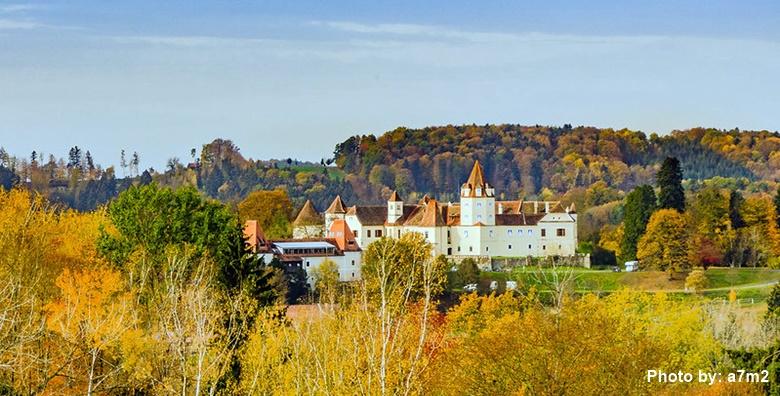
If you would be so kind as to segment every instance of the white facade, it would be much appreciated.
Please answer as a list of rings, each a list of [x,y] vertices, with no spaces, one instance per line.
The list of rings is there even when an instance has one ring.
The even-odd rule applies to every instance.
[[[433,246],[434,254],[450,256],[517,257],[572,256],[576,254],[577,240],[577,215],[573,205],[566,207],[555,201],[496,201],[494,188],[486,182],[481,165],[477,161],[468,180],[460,189],[460,201],[456,203],[440,203],[426,196],[416,204],[404,203],[395,191],[384,206],[353,206],[348,208],[338,196],[325,213],[325,229],[329,229],[333,223],[343,219],[350,229],[359,248],[364,249],[371,243],[383,237],[398,238],[409,232],[419,232]]]

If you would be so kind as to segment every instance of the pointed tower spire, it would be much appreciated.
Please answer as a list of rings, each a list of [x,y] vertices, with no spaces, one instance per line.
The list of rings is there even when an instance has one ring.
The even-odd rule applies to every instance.
[[[467,183],[470,184],[472,189],[481,188],[484,190],[485,184],[484,178],[483,169],[479,161],[480,160],[476,160],[468,180]]]
[[[311,200],[307,200],[295,219],[292,224],[295,226],[320,225],[324,224],[324,221],[321,216],[317,211],[314,206]]]
[[[346,213],[344,201],[340,198],[340,195],[337,195],[336,197],[328,208],[325,213],[328,214],[344,214]]]
[[[388,200],[390,202],[402,202],[402,200],[399,196],[396,190],[395,189]]]

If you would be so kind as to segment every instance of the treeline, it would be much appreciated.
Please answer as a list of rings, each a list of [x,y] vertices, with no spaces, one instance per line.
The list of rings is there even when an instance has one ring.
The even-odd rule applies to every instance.
[[[399,128],[380,135],[353,136],[336,145],[333,158],[314,163],[294,160],[254,160],[245,158],[231,141],[218,139],[192,151],[188,159],[171,158],[164,169],[139,169],[139,153],[120,157],[121,173],[111,167],[103,169],[78,147],[71,147],[68,160],[49,158],[46,162],[33,152],[29,158],[13,157],[0,150],[0,184],[8,187],[18,184],[27,185],[55,201],[80,210],[90,210],[104,203],[131,185],[146,184],[153,180],[171,187],[186,185],[195,187],[210,197],[232,204],[238,203],[254,190],[285,190],[296,208],[309,198],[322,211],[337,193],[348,202],[380,203],[395,189],[406,199],[416,200],[429,193],[443,200],[457,200],[458,191],[477,158],[482,163],[487,175],[502,199],[562,198],[576,203],[580,211],[618,200],[637,185],[652,184],[661,162],[667,157],[677,157],[682,165],[686,189],[694,191],[709,183],[752,193],[774,191],[774,182],[780,175],[780,135],[776,132],[705,129],[701,128],[679,131],[663,136],[624,129],[618,130],[566,125],[558,127],[503,125],[474,125],[431,127],[419,129]]]
[[[576,188],[586,188],[599,181],[616,190],[627,191],[638,185],[651,183],[661,161],[668,156],[677,157],[682,164],[686,177],[693,179],[709,179],[717,176],[751,181],[775,179],[780,171],[780,156],[774,152],[780,148],[780,134],[764,131],[758,132],[726,131],[700,128],[674,132],[667,136],[647,135],[637,131],[564,126],[559,127],[504,125],[430,127],[419,129],[399,128],[377,137],[373,135],[354,136],[337,145],[334,154],[336,163],[349,174],[364,181],[376,194],[393,188],[405,193],[435,193],[454,199],[460,185],[466,179],[474,159],[480,159],[487,176],[504,198],[533,197],[548,189],[554,194],[561,194]]]
[[[588,231],[581,236],[581,251],[592,253],[595,264],[610,265],[639,259],[640,268],[669,271],[670,275],[689,272],[693,268],[715,266],[748,267],[767,266],[780,268],[780,189],[773,194],[760,192],[745,195],[737,189],[717,184],[706,184],[694,191],[685,192],[683,186],[683,172],[677,159],[669,156],[656,174],[655,186],[645,184],[637,187],[627,194],[625,198],[587,211],[580,227]]]

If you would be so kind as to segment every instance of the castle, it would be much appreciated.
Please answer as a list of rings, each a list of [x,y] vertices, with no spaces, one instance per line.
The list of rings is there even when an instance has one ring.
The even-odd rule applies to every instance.
[[[468,180],[460,187],[460,203],[442,203],[426,196],[417,203],[405,203],[397,192],[393,192],[385,205],[370,206],[356,205],[348,207],[338,195],[322,216],[316,210],[310,201],[306,202],[293,223],[293,235],[295,239],[334,237],[333,229],[336,224],[343,231],[349,232],[359,248],[364,248],[372,242],[384,236],[395,238],[409,232],[419,232],[432,245],[435,255],[442,254],[455,259],[466,257],[515,257],[574,256],[577,244],[577,216],[574,205],[563,207],[559,201],[496,201],[495,190],[485,179],[482,166],[476,161]]]

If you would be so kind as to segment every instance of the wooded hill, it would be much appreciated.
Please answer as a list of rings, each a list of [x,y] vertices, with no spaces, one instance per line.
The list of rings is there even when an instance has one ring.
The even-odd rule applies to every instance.
[[[203,146],[198,156],[193,149],[192,162],[185,164],[172,157],[165,170],[123,171],[126,177],[118,178],[113,168],[104,170],[79,156],[80,150],[72,150],[70,161],[55,161],[51,155],[48,163],[9,155],[3,151],[0,160],[0,182],[7,187],[15,183],[25,184],[57,201],[81,210],[89,210],[103,203],[131,184],[157,182],[169,186],[194,185],[207,195],[231,203],[237,203],[253,190],[283,188],[298,207],[309,197],[321,211],[337,193],[348,202],[380,203],[395,189],[406,199],[415,200],[427,194],[446,200],[457,200],[457,191],[477,158],[483,164],[488,178],[503,199],[570,196],[578,205],[595,206],[619,199],[634,186],[652,182],[659,164],[667,156],[677,157],[682,164],[687,188],[695,189],[701,180],[745,191],[770,191],[780,174],[780,136],[777,132],[704,129],[700,128],[673,132],[666,137],[634,131],[565,126],[561,127],[506,125],[472,125],[432,127],[418,129],[398,128],[380,135],[353,136],[335,146],[333,161],[324,159],[319,165],[291,160],[257,161],[245,158],[231,141],[218,139]]]

